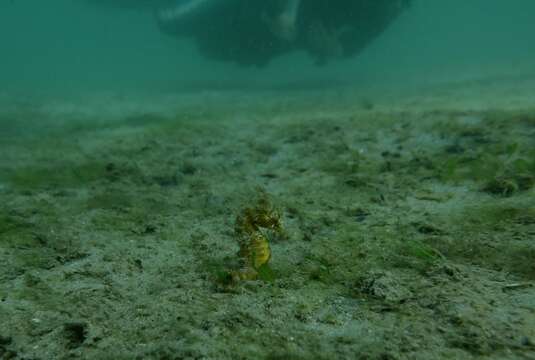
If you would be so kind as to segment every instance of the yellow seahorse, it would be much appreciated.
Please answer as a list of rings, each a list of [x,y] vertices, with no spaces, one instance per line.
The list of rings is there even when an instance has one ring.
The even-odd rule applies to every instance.
[[[255,206],[246,208],[237,216],[235,226],[235,233],[240,246],[238,254],[242,263],[242,268],[230,272],[233,283],[242,280],[255,280],[258,276],[258,271],[262,266],[267,265],[271,257],[271,251],[265,231],[273,231],[281,236],[283,232],[280,214],[271,204],[266,194],[262,192],[262,195]]]

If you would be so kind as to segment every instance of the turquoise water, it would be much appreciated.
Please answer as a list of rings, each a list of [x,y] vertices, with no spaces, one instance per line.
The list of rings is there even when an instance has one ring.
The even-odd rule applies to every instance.
[[[81,0],[58,0],[45,2],[36,0],[5,0],[0,3],[0,40],[1,48],[0,83],[4,92],[60,92],[114,90],[121,91],[169,89],[175,90],[194,85],[204,87],[243,87],[290,83],[308,84],[317,81],[343,81],[356,84],[383,83],[407,84],[461,78],[508,75],[512,72],[530,73],[534,71],[535,48],[532,43],[535,32],[535,2],[528,0],[455,0],[451,1],[431,0],[415,0],[411,8],[390,25],[387,30],[358,56],[347,60],[334,61],[323,67],[316,67],[311,58],[301,53],[292,53],[277,58],[262,69],[240,67],[230,63],[207,60],[200,55],[191,41],[164,35],[155,24],[153,13],[142,8],[105,6],[113,1],[100,1],[100,6]]]

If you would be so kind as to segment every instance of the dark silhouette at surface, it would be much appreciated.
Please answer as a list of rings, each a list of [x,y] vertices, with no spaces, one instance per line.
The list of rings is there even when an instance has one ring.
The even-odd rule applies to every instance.
[[[181,0],[177,1],[159,0],[152,1],[140,0],[135,1],[109,0],[108,3],[121,6],[144,7],[153,11],[163,32],[174,36],[191,38],[196,42],[201,53],[207,58],[247,65],[265,66],[275,57],[297,50],[304,50],[314,58],[317,64],[324,64],[333,59],[346,58],[356,55],[361,51],[393,22],[409,5],[410,0],[265,0],[261,1],[241,0]],[[102,3],[106,0],[90,0]]]

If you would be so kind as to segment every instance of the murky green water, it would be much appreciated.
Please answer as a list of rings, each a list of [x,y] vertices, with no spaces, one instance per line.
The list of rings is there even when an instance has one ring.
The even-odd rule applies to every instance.
[[[461,1],[415,0],[405,9],[398,0],[303,0],[307,16],[297,15],[295,33],[275,26],[288,0],[262,2],[234,0],[183,1],[69,0],[5,0],[0,3],[0,359],[532,359],[535,353],[535,52],[535,3],[527,0]],[[174,24],[175,36],[158,22],[207,4],[217,6],[193,21]]]

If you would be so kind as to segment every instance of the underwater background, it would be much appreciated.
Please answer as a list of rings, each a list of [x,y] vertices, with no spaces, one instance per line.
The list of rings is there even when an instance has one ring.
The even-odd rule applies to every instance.
[[[185,0],[0,0],[0,359],[122,359],[413,360],[454,359],[535,360],[535,0],[416,0],[358,55],[317,65],[313,57],[300,50],[276,57],[265,66],[245,66],[210,59],[199,51],[194,41],[164,34],[155,20],[153,4],[185,4]],[[394,4],[397,0],[361,0],[369,4]],[[194,23],[199,32],[212,23]],[[346,3],[351,0],[329,0],[327,4]]]
[[[276,59],[267,69],[242,69],[236,66],[205,60],[197,54],[191,41],[178,39],[161,34],[150,13],[128,9],[113,9],[80,1],[58,0],[51,2],[23,0],[11,0],[0,3],[0,39],[2,46],[2,65],[0,69],[0,79],[3,91],[42,92],[62,92],[98,90],[134,91],[177,90],[190,86],[259,87],[299,82],[322,81],[369,85],[382,83],[406,86],[430,82],[527,72],[533,72],[533,61],[535,50],[532,39],[535,32],[535,4],[529,0],[515,0],[508,2],[497,0],[446,1],[434,0],[416,0],[408,10],[358,57],[319,68],[301,53]]]

